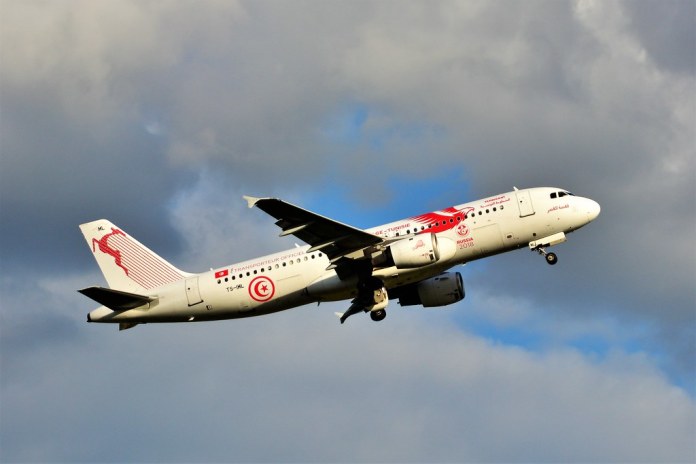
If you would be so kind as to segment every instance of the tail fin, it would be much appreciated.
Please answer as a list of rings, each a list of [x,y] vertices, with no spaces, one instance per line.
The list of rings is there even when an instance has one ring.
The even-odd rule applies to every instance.
[[[137,293],[184,278],[188,274],[178,269],[153,252],[107,220],[103,219],[80,225],[80,228],[106,280],[111,288],[122,291]]]

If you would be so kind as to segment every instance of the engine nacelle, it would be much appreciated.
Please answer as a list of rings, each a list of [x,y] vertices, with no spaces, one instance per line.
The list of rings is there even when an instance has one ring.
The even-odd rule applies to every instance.
[[[403,239],[392,244],[386,249],[386,262],[397,267],[399,269],[404,269],[415,268],[435,263],[440,259],[440,255],[437,238],[435,234],[425,234]]]
[[[446,272],[439,275],[415,284],[405,286],[392,293],[398,293],[400,306],[421,305],[425,307],[437,307],[444,306],[455,303],[465,298],[465,291],[462,277],[459,272]]]

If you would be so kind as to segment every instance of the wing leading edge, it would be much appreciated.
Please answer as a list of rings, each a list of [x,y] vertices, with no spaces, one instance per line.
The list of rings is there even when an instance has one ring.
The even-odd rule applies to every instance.
[[[257,198],[244,196],[250,208],[255,206],[276,219],[276,223],[282,230],[280,236],[293,235],[311,246],[308,252],[320,251],[326,255],[333,264],[345,257],[369,247],[382,243],[384,239],[359,229],[328,218],[275,198]]]

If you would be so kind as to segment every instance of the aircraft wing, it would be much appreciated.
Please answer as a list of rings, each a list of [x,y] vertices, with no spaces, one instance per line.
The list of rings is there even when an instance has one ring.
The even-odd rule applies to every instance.
[[[383,242],[382,238],[359,229],[325,217],[278,199],[270,198],[257,198],[244,196],[250,208],[256,206],[276,219],[276,223],[282,230],[280,236],[293,235],[311,246],[308,252],[319,251],[325,254],[333,264],[342,258],[356,252]]]

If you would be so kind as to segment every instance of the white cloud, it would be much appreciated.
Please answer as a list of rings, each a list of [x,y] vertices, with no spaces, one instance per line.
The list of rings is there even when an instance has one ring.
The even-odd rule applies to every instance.
[[[256,319],[183,325],[143,326],[119,334],[114,326],[89,326],[85,335],[55,350],[41,341],[26,351],[3,350],[3,364],[11,366],[3,380],[3,460],[125,460],[262,461],[311,460],[334,461],[506,461],[571,460],[594,461],[687,461],[694,458],[692,440],[696,417],[695,403],[680,390],[668,384],[643,356],[617,353],[598,364],[577,351],[565,350],[541,354],[497,344],[428,321],[428,311],[395,314],[381,325],[360,317],[341,327],[333,317],[331,306],[309,307]],[[51,285],[60,290],[68,281]],[[113,440],[114,429],[118,429],[119,440]],[[81,442],[80,448],[63,444]]]
[[[651,12],[621,2],[447,2],[411,3],[119,2],[5,2],[0,17],[2,117],[2,348],[2,460],[322,460],[612,460],[619,461],[694,460],[694,401],[665,378],[693,380],[694,222],[694,77],[686,71],[694,46],[670,33],[683,11],[678,2]],[[82,276],[90,258],[75,225],[105,214],[182,268],[200,270],[292,246],[260,211],[247,209],[241,194],[278,196],[301,204],[348,191],[355,203],[406,197],[418,213],[428,192],[414,192],[427,182],[389,184],[404,173],[421,179],[451,169],[463,172],[451,188],[483,196],[514,186],[558,185],[597,199],[604,209],[599,219],[560,248],[561,263],[552,271],[535,259],[498,258],[467,267],[469,297],[457,307],[504,329],[528,325],[552,343],[533,353],[444,327],[453,313],[390,309],[390,317],[381,325],[356,317],[342,328],[332,315],[335,304],[310,307],[253,320],[178,326],[144,326],[124,333],[82,322],[92,304],[71,290],[99,282],[97,273]],[[361,125],[332,138],[332,120],[353,104],[362,115]],[[590,334],[607,342],[601,357],[567,348],[574,338]]]

